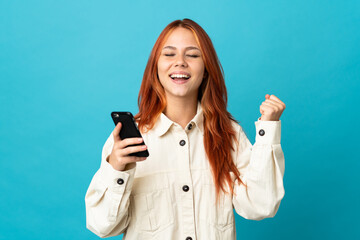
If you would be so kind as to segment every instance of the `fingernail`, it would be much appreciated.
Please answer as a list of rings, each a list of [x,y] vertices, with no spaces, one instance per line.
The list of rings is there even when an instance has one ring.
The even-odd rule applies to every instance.
[[[138,142],[141,142],[142,140],[142,138],[138,138]]]

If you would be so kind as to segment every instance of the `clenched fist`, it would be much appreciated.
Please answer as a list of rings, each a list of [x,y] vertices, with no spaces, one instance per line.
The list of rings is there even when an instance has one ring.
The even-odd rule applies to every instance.
[[[261,114],[260,120],[265,121],[279,121],[280,117],[286,106],[285,105],[281,100],[274,95],[272,95],[266,94],[265,96],[266,100],[260,105],[260,112],[262,115]]]

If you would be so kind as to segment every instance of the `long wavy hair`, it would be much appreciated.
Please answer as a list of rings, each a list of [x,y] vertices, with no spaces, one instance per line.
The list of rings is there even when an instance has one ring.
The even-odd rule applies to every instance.
[[[232,126],[231,121],[239,122],[227,111],[227,92],[224,79],[224,72],[210,38],[200,25],[189,19],[186,18],[182,20],[176,20],[167,25],[161,33],[154,45],[149,57],[144,73],[139,93],[138,100],[139,111],[134,117],[138,123],[138,126],[141,131],[148,131],[153,127],[157,119],[165,108],[167,103],[164,89],[158,78],[157,65],[161,52],[161,48],[173,30],[178,27],[182,27],[192,31],[201,50],[205,67],[204,78],[198,90],[198,99],[202,106],[204,117],[204,137],[203,141],[207,157],[212,170],[213,178],[216,190],[216,202],[218,202],[220,189],[224,192],[228,193],[225,189],[225,183],[227,183],[232,195],[233,193],[231,174],[232,171],[238,181],[246,186],[240,179],[240,173],[233,160],[231,154],[231,150],[234,150],[233,140],[238,144],[236,133]]]

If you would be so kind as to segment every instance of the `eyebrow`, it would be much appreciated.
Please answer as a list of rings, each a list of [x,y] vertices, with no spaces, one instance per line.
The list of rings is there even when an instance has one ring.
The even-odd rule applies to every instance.
[[[199,51],[201,50],[194,46],[190,46],[185,48],[187,50],[193,50],[191,49],[199,50]],[[173,46],[166,46],[162,49],[166,49],[167,48],[175,50],[177,48]]]

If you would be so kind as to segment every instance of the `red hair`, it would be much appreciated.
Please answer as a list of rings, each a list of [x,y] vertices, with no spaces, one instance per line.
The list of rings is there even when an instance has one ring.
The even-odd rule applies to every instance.
[[[218,201],[220,189],[225,192],[225,183],[227,182],[232,195],[233,194],[232,181],[230,173],[231,171],[237,180],[245,185],[240,178],[240,173],[233,160],[231,154],[231,150],[234,150],[233,144],[233,140],[238,144],[235,131],[232,126],[232,121],[238,122],[227,110],[227,92],[225,84],[223,70],[212,43],[211,40],[203,28],[193,21],[186,18],[182,20],[176,20],[167,25],[161,33],[154,45],[147,63],[139,93],[138,100],[139,112],[134,117],[138,122],[138,126],[141,131],[146,131],[152,129],[159,116],[165,108],[167,103],[164,90],[158,78],[157,69],[157,63],[161,53],[161,49],[167,38],[175,28],[182,27],[192,31],[201,50],[205,67],[205,76],[199,88],[198,95],[198,100],[200,101],[204,116],[204,145],[207,157],[211,167],[216,189],[216,200]]]

